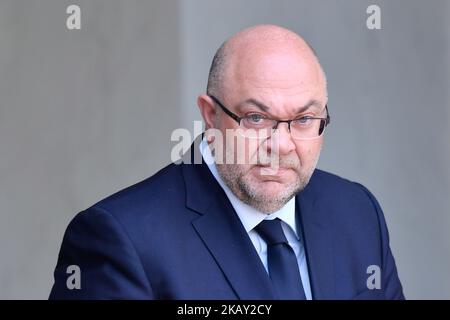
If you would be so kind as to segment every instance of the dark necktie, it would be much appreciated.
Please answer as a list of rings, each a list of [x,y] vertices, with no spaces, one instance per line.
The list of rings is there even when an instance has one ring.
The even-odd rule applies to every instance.
[[[288,243],[281,226],[281,220],[277,219],[271,220],[263,220],[255,229],[267,244],[267,254],[269,275],[274,288],[277,299],[290,300],[306,300],[298,265],[297,259],[293,249]]]

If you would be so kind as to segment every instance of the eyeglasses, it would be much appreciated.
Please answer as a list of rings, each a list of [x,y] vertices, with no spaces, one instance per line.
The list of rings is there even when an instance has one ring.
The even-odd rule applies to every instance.
[[[241,117],[235,114],[223,105],[216,97],[209,95],[214,102],[219,105],[224,112],[238,123],[242,133],[246,137],[251,138],[264,139],[272,136],[280,123],[287,123],[289,131],[293,139],[302,140],[308,140],[320,137],[323,133],[326,127],[330,122],[330,117],[327,106],[325,104],[326,117],[324,118],[319,117],[303,116],[290,120],[281,120],[273,119],[259,113],[251,113],[245,116]]]

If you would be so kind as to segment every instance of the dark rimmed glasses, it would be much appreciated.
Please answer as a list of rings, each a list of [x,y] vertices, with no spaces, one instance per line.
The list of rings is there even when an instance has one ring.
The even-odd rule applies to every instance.
[[[217,98],[212,95],[209,95],[211,98],[224,112],[238,123],[240,130],[245,137],[252,138],[263,139],[272,136],[280,123],[287,123],[289,131],[293,139],[304,140],[316,139],[322,135],[326,127],[330,122],[330,117],[327,106],[325,104],[326,117],[322,118],[323,117],[302,116],[291,120],[280,120],[271,118],[259,113],[250,113],[241,117],[231,111],[220,102]]]

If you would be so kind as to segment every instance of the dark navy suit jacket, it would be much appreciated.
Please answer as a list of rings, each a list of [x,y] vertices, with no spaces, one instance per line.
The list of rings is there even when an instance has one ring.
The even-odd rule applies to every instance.
[[[51,299],[274,299],[269,277],[252,243],[227,197],[205,164],[182,164],[170,164],[150,178],[110,196],[77,215],[66,229],[54,275],[55,281],[50,295]],[[376,199],[364,186],[316,169],[307,187],[296,196],[297,221],[306,253],[313,299],[400,299],[404,296],[389,245],[388,232],[382,211]],[[68,289],[67,280],[72,274],[67,272],[70,265],[77,265],[80,269],[81,289]],[[372,274],[366,270],[371,264],[380,267],[380,289],[368,289],[367,280]]]

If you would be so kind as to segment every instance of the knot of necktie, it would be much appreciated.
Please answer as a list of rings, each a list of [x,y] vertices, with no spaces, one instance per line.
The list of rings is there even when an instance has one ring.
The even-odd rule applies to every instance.
[[[255,228],[258,233],[264,240],[267,244],[269,246],[284,243],[288,244],[288,242],[283,231],[281,224],[281,220],[278,218],[271,220],[264,220]]]

